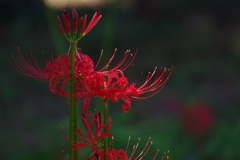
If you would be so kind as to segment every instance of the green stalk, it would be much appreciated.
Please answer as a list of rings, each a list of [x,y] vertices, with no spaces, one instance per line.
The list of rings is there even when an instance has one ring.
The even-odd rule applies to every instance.
[[[108,101],[104,103],[104,124],[107,125],[108,120],[109,116],[108,105]],[[107,160],[107,157],[106,157],[108,154],[108,148],[109,138],[107,137],[105,137],[104,145],[104,149],[105,155],[106,155],[104,159]],[[107,132],[107,128],[105,128],[105,134]]]
[[[77,141],[77,131],[76,133],[77,125],[77,108],[76,99],[70,99],[70,123],[69,132],[70,136],[69,136],[71,140],[76,141]],[[77,41],[70,43],[70,57],[71,71],[70,88],[70,95],[75,95],[76,93],[76,89],[74,84],[75,84],[74,80],[75,76],[74,71],[75,64],[74,62],[75,58],[75,54],[77,47]],[[78,152],[74,152],[72,149],[72,145],[69,145],[69,160],[77,160],[78,158]]]

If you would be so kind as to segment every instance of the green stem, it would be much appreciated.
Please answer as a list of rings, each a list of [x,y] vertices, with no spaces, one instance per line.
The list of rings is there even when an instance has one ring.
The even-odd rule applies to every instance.
[[[108,120],[109,116],[108,105],[108,101],[104,103],[104,124],[107,125]],[[105,155],[106,155],[104,159],[107,160],[107,157],[106,157],[108,154],[108,148],[109,138],[107,137],[105,137],[104,146]],[[105,134],[107,132],[107,128],[105,128]]]
[[[71,99],[70,97],[70,125],[69,129],[70,139],[74,141],[77,141],[77,131],[76,133],[77,125],[77,110],[76,99]],[[70,57],[71,71],[70,88],[70,95],[73,96],[76,94],[75,81],[74,83],[75,76],[74,71],[75,63],[74,65],[75,58],[75,54],[77,47],[77,42],[71,42],[70,47]],[[77,160],[78,158],[78,152],[74,152],[72,149],[72,145],[69,145],[69,160]]]

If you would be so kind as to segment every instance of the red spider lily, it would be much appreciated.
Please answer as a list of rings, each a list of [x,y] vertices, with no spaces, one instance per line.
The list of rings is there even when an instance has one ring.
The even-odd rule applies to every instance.
[[[19,72],[25,75],[33,78],[40,81],[49,83],[49,87],[50,91],[54,93],[55,95],[64,96],[64,97],[76,99],[75,95],[70,95],[68,91],[67,90],[67,83],[69,82],[70,76],[70,60],[69,56],[65,55],[58,56],[55,60],[52,56],[52,60],[46,61],[45,69],[41,69],[38,64],[35,58],[31,54],[30,56],[26,55],[25,58],[18,47],[17,49],[17,56],[15,57],[12,56],[12,60],[8,59],[13,67]],[[92,60],[89,57],[82,54],[81,57],[81,63],[80,63],[78,55],[76,55],[76,58],[77,64],[75,67],[75,81],[79,81],[79,79],[82,79],[82,73],[91,72],[94,68]]]
[[[105,103],[108,99],[112,99],[112,102],[116,102],[121,99],[127,104],[121,106],[123,111],[126,113],[130,110],[131,106],[131,100],[137,101],[145,99],[150,97],[154,95],[160,91],[164,86],[172,73],[172,69],[161,68],[159,72],[157,72],[157,67],[155,67],[153,73],[149,73],[144,83],[138,87],[136,87],[136,83],[129,84],[128,79],[124,75],[123,71],[129,67],[132,63],[136,55],[136,52],[133,56],[130,52],[130,50],[126,51],[123,57],[116,66],[111,69],[107,72],[106,70],[114,57],[116,49],[113,56],[109,61],[106,66],[98,71],[93,71],[95,70],[85,72],[84,70],[76,72],[82,73],[82,79],[79,79],[76,85],[77,94],[76,97],[80,98],[84,98],[84,108],[83,108],[85,115],[87,110],[90,106],[90,103],[92,96],[98,97],[102,97]],[[82,54],[79,53],[81,58]],[[78,67],[80,69],[84,68]]]
[[[45,82],[49,82],[49,87],[51,91],[57,95],[64,94],[66,93],[62,93],[69,79],[70,73],[69,71],[70,67],[69,61],[69,57],[65,55],[62,55],[54,60],[53,56],[51,61],[46,61],[46,65],[45,69],[41,69],[38,64],[33,55],[28,56],[24,57],[19,49],[20,48],[17,48],[17,52],[18,54],[15,59],[12,55],[12,61],[8,58],[11,64],[16,70],[25,75],[33,78],[40,81]]]
[[[62,13],[62,17],[68,37],[66,34],[64,28],[62,24],[61,18],[58,15],[57,18],[58,23],[61,33],[70,41],[76,41],[80,40],[80,39],[91,31],[101,18],[103,16],[99,13],[101,12],[95,12],[88,25],[86,25],[87,23],[87,15],[83,16],[78,19],[78,14],[75,8],[73,7],[72,6],[72,10],[73,28],[72,26],[74,35],[71,35],[71,30],[70,17],[69,13],[65,11]],[[79,29],[79,34],[77,37],[77,33]],[[81,28],[80,26],[81,24]]]
[[[77,132],[80,136],[81,137],[87,141],[82,142],[84,141],[76,142],[77,143],[73,145],[73,150],[75,151],[78,149],[84,148],[85,147],[91,145],[92,147],[93,152],[103,158],[104,158],[104,154],[99,151],[100,150],[98,149],[103,147],[102,138],[106,137],[111,136],[111,134],[107,132],[109,132],[111,124],[111,118],[109,118],[107,123],[106,125],[100,124],[100,113],[95,114],[95,118],[89,122],[88,121],[85,115],[82,115],[82,120],[87,131],[88,135],[88,137],[83,134],[80,128],[76,130],[78,131]],[[92,132],[91,127],[93,123],[97,124],[95,126],[96,128],[94,133]],[[104,133],[102,133],[103,129],[104,128],[105,128]]]

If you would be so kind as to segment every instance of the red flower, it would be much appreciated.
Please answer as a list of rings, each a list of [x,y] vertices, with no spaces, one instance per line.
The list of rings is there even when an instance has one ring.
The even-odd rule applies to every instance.
[[[62,24],[61,18],[58,15],[57,17],[58,25],[62,34],[70,41],[76,41],[80,40],[80,39],[91,31],[101,18],[103,16],[99,13],[101,12],[95,12],[95,13],[86,28],[87,20],[87,15],[78,19],[78,14],[75,8],[73,6],[72,9],[73,31],[74,34],[71,34],[70,16],[68,12],[64,11],[62,14],[62,18],[68,35],[66,35],[64,28]],[[79,35],[77,35],[78,29],[79,31]],[[81,28],[80,26],[81,24]]]
[[[102,97],[105,103],[108,99],[112,99],[112,102],[116,102],[122,99],[126,104],[121,106],[123,111],[126,113],[130,110],[131,106],[131,99],[136,101],[145,99],[150,97],[154,95],[160,91],[166,83],[170,76],[172,71],[172,69],[161,68],[159,72],[157,72],[157,67],[155,67],[153,73],[149,73],[144,83],[137,87],[136,83],[129,84],[127,77],[125,77],[123,71],[129,67],[132,63],[135,57],[137,52],[133,55],[130,52],[130,50],[127,50],[120,61],[119,61],[117,65],[108,71],[106,70],[114,57],[116,53],[116,49],[114,54],[105,67],[104,67],[98,71],[95,71],[93,64],[89,65],[92,70],[90,72],[89,68],[87,71],[82,67],[76,67],[78,68],[77,73],[81,73],[82,77],[76,84],[77,89],[77,93],[76,97],[80,98],[84,98],[84,108],[83,108],[85,115],[87,110],[90,106],[90,103],[92,96],[98,97]],[[84,55],[79,52],[80,58]],[[80,60],[79,64],[82,66],[82,62]]]
[[[213,124],[213,114],[210,109],[209,106],[203,103],[198,103],[189,108],[184,108],[182,111],[182,121],[184,129],[188,132],[195,135],[200,136],[204,135],[211,127]]]
[[[12,56],[12,61],[8,58],[11,64],[16,70],[25,75],[33,78],[40,81],[49,83],[49,87],[50,91],[54,93],[55,95],[64,96],[64,97],[76,99],[76,95],[70,95],[67,89],[67,83],[69,82],[70,78],[70,60],[69,56],[65,55],[62,55],[55,59],[52,56],[52,60],[46,61],[45,68],[41,69],[38,64],[33,55],[28,56],[28,54],[25,58],[20,51],[18,47],[17,50],[18,55],[15,57]],[[82,77],[83,73],[84,75],[89,74],[86,72],[92,72],[94,68],[92,60],[87,56],[81,54],[81,56],[79,59],[80,54],[76,54],[75,58],[76,62],[75,71],[75,81],[79,81]],[[81,61],[80,60],[81,57]]]
[[[51,91],[57,95],[63,94],[64,95],[65,94],[63,90],[64,90],[65,86],[69,79],[70,74],[69,69],[70,68],[69,61],[69,57],[65,55],[60,56],[55,60],[54,61],[53,57],[51,61],[46,61],[46,65],[45,69],[41,69],[38,64],[33,55],[28,56],[24,57],[20,51],[17,47],[17,52],[18,54],[15,59],[12,55],[12,61],[8,58],[11,64],[16,70],[25,75],[33,78],[40,81],[45,82],[49,82],[49,87]]]
[[[107,124],[105,125],[101,124],[100,112],[95,115],[95,118],[89,122],[88,121],[86,116],[84,115],[82,115],[82,120],[87,131],[88,135],[88,137],[83,134],[80,128],[76,130],[78,131],[77,132],[80,136],[81,137],[87,141],[81,141],[76,144],[73,145],[73,149],[75,152],[78,148],[79,149],[83,148],[91,144],[93,152],[103,158],[104,158],[104,154],[103,153],[99,151],[99,148],[103,147],[103,143],[101,141],[102,138],[109,136],[111,136],[111,134],[109,132],[111,124],[111,118],[109,118]],[[94,122],[95,124],[95,132],[93,133],[91,129],[91,127]],[[104,133],[102,133],[103,128],[107,128],[104,131]]]

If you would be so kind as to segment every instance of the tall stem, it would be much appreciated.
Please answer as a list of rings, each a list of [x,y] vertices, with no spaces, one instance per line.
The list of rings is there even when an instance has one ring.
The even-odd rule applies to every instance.
[[[108,105],[108,101],[104,103],[104,124],[107,125],[108,120],[109,116]],[[105,158],[103,159],[107,160],[108,151],[108,147],[109,139],[108,137],[105,137],[104,146]],[[105,134],[107,131],[107,127],[105,130]]]
[[[76,99],[74,99],[70,98],[70,117],[70,123],[69,132],[70,136],[69,136],[71,140],[76,141],[77,141],[77,131],[76,133],[77,125],[77,110]],[[70,57],[71,71],[70,88],[70,95],[72,96],[76,95],[76,91],[74,79],[75,79],[74,69],[75,65],[75,54],[77,47],[77,42],[71,42],[70,45]],[[78,158],[78,152],[74,152],[72,149],[72,145],[69,145],[69,160],[77,160]]]

